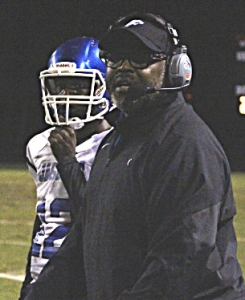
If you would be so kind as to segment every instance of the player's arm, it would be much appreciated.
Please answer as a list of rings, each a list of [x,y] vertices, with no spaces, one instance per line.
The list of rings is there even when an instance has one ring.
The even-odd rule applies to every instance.
[[[77,214],[81,205],[81,201],[83,192],[86,182],[84,174],[76,158],[76,136],[74,130],[69,126],[60,126],[51,131],[49,139],[50,145],[53,153],[58,163],[57,168],[63,183],[71,200],[72,210],[72,214],[75,218]]]
[[[39,230],[41,223],[41,222],[38,216],[36,216],[33,226],[30,248],[27,256],[27,260],[25,272],[25,278],[22,284],[22,286],[20,292],[20,296],[19,300],[23,300],[26,293],[26,289],[32,280],[30,269],[31,260],[32,244],[33,240]],[[28,144],[26,148],[26,161],[28,168],[28,170],[32,178],[35,183],[37,182],[37,174],[36,169],[33,163],[32,162],[32,158],[30,148],[30,144]]]
[[[30,284],[33,279],[31,276],[30,270],[31,260],[32,246],[32,242],[40,228],[41,224],[41,222],[38,216],[37,215],[34,221],[33,229],[32,233],[31,244],[28,254],[27,258],[27,262],[25,272],[25,278],[22,284],[21,290],[20,292],[20,296],[19,300],[21,300],[25,298],[27,286]]]
[[[86,182],[83,171],[82,171],[80,166],[76,158],[72,158],[69,160],[63,161],[59,163],[58,162],[57,169],[63,183],[71,200],[72,211],[72,215],[76,218],[78,212],[82,204],[82,198],[84,189]]]
[[[65,240],[58,251],[51,257],[43,269],[38,278],[37,281],[29,285],[26,297],[20,300],[52,300],[56,299],[63,300],[71,299],[76,300],[86,300],[86,281],[84,272],[83,261],[82,239],[80,235],[82,231],[82,225],[80,222],[76,222],[68,234]]]

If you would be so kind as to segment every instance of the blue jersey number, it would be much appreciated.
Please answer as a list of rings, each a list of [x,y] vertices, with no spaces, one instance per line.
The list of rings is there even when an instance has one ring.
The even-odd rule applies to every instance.
[[[66,236],[72,225],[70,221],[70,214],[71,208],[69,199],[55,199],[50,206],[50,210],[46,211],[45,206],[45,200],[40,203],[37,207],[37,212],[43,224],[40,228],[40,231],[36,235],[33,241],[32,254],[33,256],[47,258],[49,259],[56,251],[57,253],[59,243],[54,244],[56,240],[62,239]],[[47,222],[48,217],[52,219],[52,217],[56,219],[56,223]],[[57,222],[57,217],[59,220],[59,216],[63,222]],[[49,223],[48,230],[45,231],[47,223]],[[64,218],[65,214],[68,218]],[[53,230],[49,227],[53,226]]]

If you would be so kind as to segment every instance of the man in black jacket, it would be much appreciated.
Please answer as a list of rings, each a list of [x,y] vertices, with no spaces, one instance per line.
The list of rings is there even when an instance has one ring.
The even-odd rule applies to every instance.
[[[68,299],[113,300],[139,299],[150,300],[166,299],[175,300],[207,299],[226,300],[245,299],[245,293],[243,277],[236,255],[237,245],[233,222],[236,211],[233,195],[228,161],[222,147],[208,127],[183,99],[181,89],[189,85],[192,73],[191,63],[187,54],[186,47],[180,44],[176,30],[159,16],[137,13],[119,19],[108,31],[100,41],[101,57],[107,63],[107,85],[111,98],[124,114],[115,123],[115,130],[104,139],[98,152],[82,200],[82,207],[79,220],[72,229],[58,253],[52,258],[35,284],[29,299]],[[74,171],[76,163],[72,157],[70,165],[60,170],[67,179],[76,178]],[[43,290],[46,285],[44,296]]]

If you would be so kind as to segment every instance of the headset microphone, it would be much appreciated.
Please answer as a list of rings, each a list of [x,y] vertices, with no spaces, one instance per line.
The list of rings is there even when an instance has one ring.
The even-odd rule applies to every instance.
[[[181,90],[186,87],[189,86],[189,83],[178,87],[172,87],[160,88],[146,87],[146,92],[147,94],[154,93],[157,91],[176,91]]]
[[[135,83],[135,84],[130,86],[128,90],[127,96],[130,100],[139,98],[148,94],[154,93],[158,91],[176,91],[181,90],[186,87],[189,86],[190,83],[189,82],[181,86],[177,87],[167,87],[159,88],[149,87],[145,87],[140,81],[139,83]]]

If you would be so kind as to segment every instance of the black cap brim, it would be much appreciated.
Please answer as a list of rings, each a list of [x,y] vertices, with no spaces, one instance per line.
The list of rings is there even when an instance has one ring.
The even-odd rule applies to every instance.
[[[166,31],[162,30],[147,22],[142,26],[138,26],[122,27],[116,28],[109,31],[103,36],[99,43],[99,48],[106,51],[110,51],[119,45],[124,45],[124,47],[129,47],[129,39],[132,43],[133,38],[136,37],[144,45],[149,49],[155,52],[166,52],[167,44],[167,39],[168,39]]]

